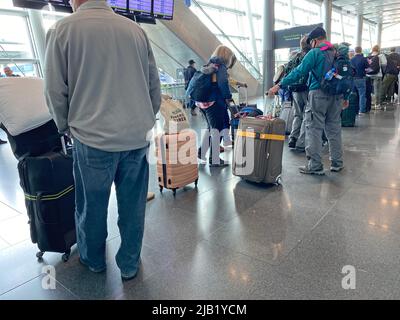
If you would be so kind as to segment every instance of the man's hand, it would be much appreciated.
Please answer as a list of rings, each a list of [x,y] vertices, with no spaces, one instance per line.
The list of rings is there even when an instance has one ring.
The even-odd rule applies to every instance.
[[[276,85],[270,89],[269,90],[267,94],[270,98],[272,98],[277,94],[280,89],[280,86],[278,85]]]
[[[344,100],[343,102],[342,109],[344,110],[348,108],[349,106],[349,101],[348,100]]]

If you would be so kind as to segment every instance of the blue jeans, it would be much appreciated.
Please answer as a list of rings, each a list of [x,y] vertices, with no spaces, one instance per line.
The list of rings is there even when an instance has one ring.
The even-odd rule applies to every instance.
[[[358,92],[359,96],[359,102],[360,112],[363,113],[367,112],[366,99],[366,79],[364,78],[360,79],[354,79],[354,85]]]
[[[106,260],[107,214],[111,187],[114,182],[118,205],[118,223],[121,239],[121,244],[116,257],[117,264],[123,275],[133,276],[138,272],[144,229],[145,213],[149,176],[149,165],[147,159],[148,148],[124,152],[107,152],[92,148],[81,143],[75,139],[73,152],[76,195],[76,209],[75,216],[77,232],[77,243],[81,261],[95,270],[100,270],[106,267]]]

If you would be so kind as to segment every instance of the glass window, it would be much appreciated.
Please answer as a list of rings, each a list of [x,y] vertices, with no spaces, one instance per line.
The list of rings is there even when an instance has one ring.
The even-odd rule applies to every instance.
[[[14,6],[12,0],[0,0],[0,8],[9,9],[14,9]]]
[[[27,18],[25,17],[8,15],[3,15],[2,16],[0,12],[1,17],[0,22],[0,58],[13,59],[35,59],[34,54],[32,48],[28,29],[27,24]]]
[[[387,48],[396,47],[400,46],[400,24],[395,24],[397,25],[386,27],[384,26],[382,33],[382,48]]]
[[[61,12],[54,13],[42,10],[43,25],[46,33],[48,32],[48,31],[56,22],[69,15],[68,13],[59,13]]]
[[[3,69],[7,66],[12,70],[14,75],[24,76],[29,77],[39,77],[38,66],[36,63],[26,62],[27,63],[21,62],[20,62],[16,64],[11,62],[5,63],[0,63],[0,78],[1,76],[5,76]]]

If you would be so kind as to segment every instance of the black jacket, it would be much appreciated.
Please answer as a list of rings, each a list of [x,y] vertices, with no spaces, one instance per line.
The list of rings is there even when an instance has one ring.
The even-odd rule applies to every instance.
[[[185,86],[185,90],[187,89],[190,81],[193,77],[196,72],[197,72],[196,68],[192,67],[193,66],[189,66],[185,69],[184,74]]]
[[[387,58],[388,62],[387,66],[386,71],[387,74],[396,75],[396,77],[399,73],[400,61],[400,55],[397,53],[391,53]]]

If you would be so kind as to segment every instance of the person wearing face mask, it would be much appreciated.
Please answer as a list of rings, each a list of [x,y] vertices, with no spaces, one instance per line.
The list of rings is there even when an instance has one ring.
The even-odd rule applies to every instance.
[[[308,36],[307,43],[311,45],[312,49],[304,58],[301,64],[282,80],[281,84],[275,86],[269,90],[269,95],[273,96],[278,92],[281,87],[284,88],[296,83],[302,78],[309,75],[309,101],[305,111],[306,131],[306,152],[308,163],[303,167],[299,167],[300,173],[306,174],[325,175],[322,160],[322,136],[324,128],[328,139],[330,148],[331,168],[331,172],[339,172],[344,169],[343,160],[342,140],[341,131],[341,110],[349,106],[348,96],[338,95],[331,95],[322,90],[322,82],[324,78],[330,70],[334,61],[335,53],[334,46],[327,40],[326,31],[322,28],[317,26]],[[329,61],[329,69],[327,61]]]
[[[76,207],[75,215],[78,248],[81,263],[95,273],[100,273],[106,270],[106,250],[108,206],[112,184],[115,185],[118,207],[118,223],[121,239],[121,244],[115,258],[123,281],[134,279],[141,266],[141,252],[145,218],[146,199],[148,194],[149,164],[147,158],[149,146],[148,134],[154,126],[161,103],[161,95],[159,73],[148,37],[142,28],[134,22],[113,12],[105,0],[71,0],[73,14],[57,22],[49,31],[46,38],[45,73],[45,91],[47,103],[60,133],[70,133],[74,141],[73,151]]]
[[[304,152],[305,146],[305,124],[303,124],[305,108],[308,102],[308,88],[307,84],[309,76],[307,75],[302,77],[298,82],[288,87],[293,95],[293,102],[295,111],[291,134],[289,138],[289,148]],[[300,42],[301,51],[294,56],[289,62],[285,69],[285,74],[287,75],[298,66],[299,66],[304,58],[311,49],[311,45],[307,43],[307,36],[303,36]]]

